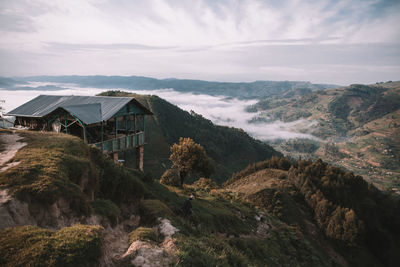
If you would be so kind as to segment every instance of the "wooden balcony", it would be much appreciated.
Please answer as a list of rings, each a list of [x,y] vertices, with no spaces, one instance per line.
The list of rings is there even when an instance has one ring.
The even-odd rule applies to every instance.
[[[91,144],[91,145],[96,147],[101,150],[105,153],[113,153],[136,148],[144,145],[145,141],[144,134],[144,132],[139,132],[134,134],[133,134],[111,139],[101,142]]]

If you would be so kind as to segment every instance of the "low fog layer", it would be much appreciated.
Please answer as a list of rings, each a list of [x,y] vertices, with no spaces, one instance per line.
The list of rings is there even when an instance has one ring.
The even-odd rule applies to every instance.
[[[245,111],[246,107],[256,103],[256,100],[243,100],[228,98],[221,96],[216,96],[188,93],[181,93],[168,88],[161,90],[133,90],[133,92],[140,94],[154,94],[172,103],[185,110],[190,111],[192,110],[210,120],[215,124],[239,128],[241,128],[257,139],[263,140],[288,139],[300,138],[311,139],[317,139],[306,129],[311,129],[315,122],[311,122],[306,120],[300,120],[288,123],[280,121],[257,123],[248,123],[251,119],[258,115],[257,113],[249,113]],[[30,90],[1,90],[2,93],[0,98],[6,101],[4,107],[7,112],[28,101],[41,94],[62,95],[95,95],[104,91],[104,89],[94,88],[84,88],[70,84],[48,83],[40,83],[36,82],[28,84]],[[57,90],[40,90],[41,87],[49,85],[59,88]],[[40,89],[32,91],[32,87]]]

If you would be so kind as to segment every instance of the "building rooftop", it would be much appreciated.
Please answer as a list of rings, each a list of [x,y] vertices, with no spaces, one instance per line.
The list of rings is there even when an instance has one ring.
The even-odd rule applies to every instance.
[[[5,114],[6,116],[34,117],[41,118],[60,108],[64,109],[81,120],[86,124],[90,124],[105,121],[111,118],[121,109],[130,102],[134,102],[136,106],[143,110],[145,114],[152,115],[152,112],[145,107],[132,97],[117,97],[95,96],[65,96],[45,95],[41,95]]]

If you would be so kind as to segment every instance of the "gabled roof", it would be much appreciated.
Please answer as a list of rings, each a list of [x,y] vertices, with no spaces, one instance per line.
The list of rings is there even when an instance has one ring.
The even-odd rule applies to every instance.
[[[152,115],[151,111],[138,102],[135,98],[129,97],[116,97],[94,96],[65,96],[41,95],[7,113],[6,116],[35,117],[40,118],[45,116],[52,112],[58,108],[63,108],[87,124],[96,123],[102,121],[106,121],[112,117],[127,104],[131,101],[146,114]]]

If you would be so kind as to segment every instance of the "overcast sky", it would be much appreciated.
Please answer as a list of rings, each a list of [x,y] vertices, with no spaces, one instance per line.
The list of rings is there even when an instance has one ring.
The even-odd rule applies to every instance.
[[[91,74],[116,75],[139,75],[160,78],[174,77],[224,81],[283,80],[303,80],[344,85],[352,83],[373,83],[379,81],[400,80],[400,0],[264,0],[202,0],[0,0],[0,76],[6,76]]]

